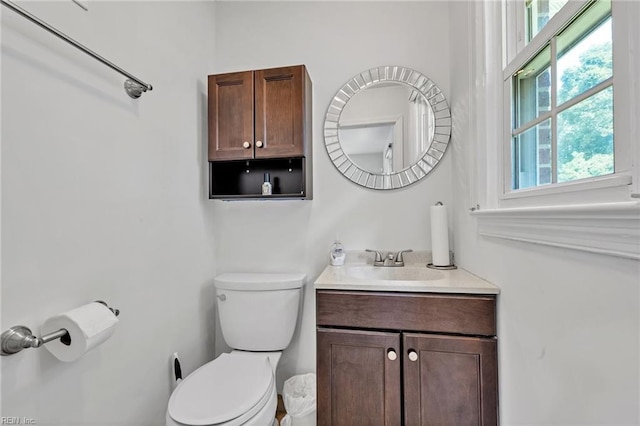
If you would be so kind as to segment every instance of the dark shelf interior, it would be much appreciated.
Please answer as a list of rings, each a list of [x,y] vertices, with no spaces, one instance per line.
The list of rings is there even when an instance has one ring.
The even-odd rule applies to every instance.
[[[209,198],[214,199],[271,199],[294,198],[300,199],[307,198],[305,176],[305,157],[287,158],[231,161],[210,162],[210,187]],[[265,172],[269,172],[272,186],[272,196],[262,196],[262,187]]]

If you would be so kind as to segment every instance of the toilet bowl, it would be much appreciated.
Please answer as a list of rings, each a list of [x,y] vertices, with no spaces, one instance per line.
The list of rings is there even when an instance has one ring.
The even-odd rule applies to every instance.
[[[274,372],[281,353],[250,353],[235,351],[229,354],[226,353],[199,368],[181,382],[174,391],[169,402],[166,418],[166,426],[193,426],[197,425],[216,426],[231,426],[244,425],[267,426],[273,423],[277,402],[276,382]]]
[[[225,353],[196,370],[181,381],[171,395],[166,412],[166,426],[269,426],[274,424],[277,405],[277,395],[275,373],[282,352],[290,343],[297,319],[301,290],[305,280],[305,274],[243,274],[224,274],[214,279],[217,295],[221,330],[226,343],[234,349],[231,353]]]

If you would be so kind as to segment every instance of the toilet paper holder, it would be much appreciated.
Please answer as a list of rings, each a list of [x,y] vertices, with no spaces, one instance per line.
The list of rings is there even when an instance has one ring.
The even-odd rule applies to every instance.
[[[2,333],[0,337],[0,355],[5,356],[12,355],[21,351],[27,348],[38,348],[51,341],[58,339],[65,345],[70,345],[71,339],[66,329],[62,329],[45,335],[41,337],[34,336],[31,330],[25,326],[19,325],[10,328]],[[119,309],[109,307],[106,302],[98,300],[94,302],[105,305],[117,318],[120,312]]]

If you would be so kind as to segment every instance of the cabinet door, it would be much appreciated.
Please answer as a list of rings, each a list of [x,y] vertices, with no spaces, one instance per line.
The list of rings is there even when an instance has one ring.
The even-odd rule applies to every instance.
[[[390,333],[366,331],[326,329],[318,328],[317,335],[317,425],[347,426],[360,425],[401,425],[401,374],[400,337],[399,333]],[[397,354],[396,358],[389,354],[390,350]]]
[[[299,157],[304,155],[304,142],[305,80],[306,76],[304,66],[295,66],[255,71],[255,158],[292,157]]]
[[[435,335],[413,334],[405,333],[403,337],[404,387],[404,405],[406,425],[453,425],[457,426],[472,425],[497,425],[497,342],[495,338],[481,338]],[[410,352],[414,350],[416,355],[409,356]]]
[[[254,139],[254,129],[253,125],[254,103],[253,71],[214,75],[208,76],[209,161],[240,159],[253,159]]]

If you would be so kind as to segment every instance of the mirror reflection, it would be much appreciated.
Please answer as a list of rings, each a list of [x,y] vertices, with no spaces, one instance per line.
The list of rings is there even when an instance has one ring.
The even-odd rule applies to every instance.
[[[405,84],[397,82],[383,82],[369,87],[356,93],[343,108],[338,125],[338,136],[344,151],[354,164],[369,172],[379,174],[388,174],[399,171],[416,163],[425,153],[435,130],[435,120],[433,112],[425,97],[419,92]]]
[[[451,116],[445,97],[437,86],[424,75],[414,70],[399,66],[382,66],[367,70],[355,76],[339,89],[328,107],[324,127],[325,144],[329,155],[336,168],[346,177],[359,185],[375,189],[396,189],[412,184],[427,176],[439,162],[447,148],[451,131]]]

